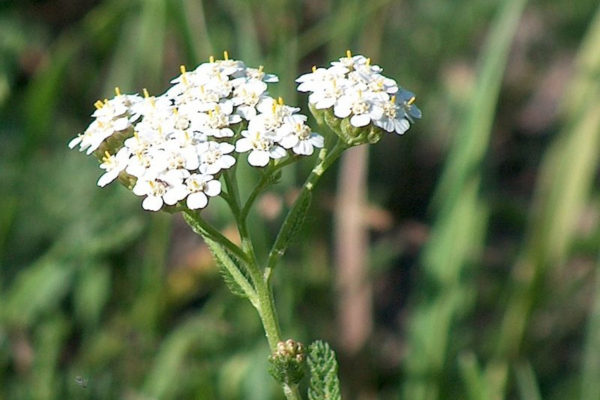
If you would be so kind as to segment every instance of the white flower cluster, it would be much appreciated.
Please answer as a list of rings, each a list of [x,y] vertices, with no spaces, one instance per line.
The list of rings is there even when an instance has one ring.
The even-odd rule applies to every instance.
[[[220,173],[236,164],[235,153],[249,152],[248,161],[251,166],[264,167],[272,160],[294,155],[311,155],[316,147],[323,147],[323,137],[315,133],[305,124],[306,116],[297,113],[299,109],[286,106],[281,99],[275,100],[267,93],[267,83],[279,81],[275,75],[263,73],[262,67],[257,69],[246,67],[243,62],[229,59],[226,52],[223,60],[211,60],[188,72],[182,65],[181,75],[172,81],[173,86],[160,96],[151,96],[144,89],[144,96],[122,94],[116,88],[116,98],[96,102],[96,110],[92,115],[95,119],[85,131],[69,143],[69,147],[92,153],[102,160],[101,167],[105,172],[98,181],[98,186],[104,186],[118,178],[130,183],[133,192],[139,196],[145,196],[142,205],[144,209],[155,211],[184,201],[189,209],[205,208],[209,198],[221,194]]]
[[[309,102],[314,108],[321,110],[333,108],[333,112],[336,117],[341,119],[348,118],[351,125],[358,128],[367,126],[371,123],[388,132],[395,132],[400,135],[407,131],[414,118],[421,118],[421,113],[414,103],[415,98],[412,93],[399,87],[395,81],[382,75],[382,68],[376,65],[371,64],[370,59],[360,55],[352,56],[349,50],[347,56],[331,63],[330,68],[319,68],[313,67],[312,73],[302,75],[296,80],[299,84],[298,91],[305,92],[311,92],[309,96]]]

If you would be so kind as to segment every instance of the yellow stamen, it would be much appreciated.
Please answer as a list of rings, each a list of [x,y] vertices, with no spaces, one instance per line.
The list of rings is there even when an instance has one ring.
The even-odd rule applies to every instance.
[[[214,56],[211,55],[209,58],[209,62],[212,63],[214,63],[215,59],[214,60]]]
[[[101,109],[104,105],[104,104],[101,100],[97,100],[94,104],[95,108],[97,109]]]
[[[279,97],[278,100],[278,104],[280,105],[284,105],[284,101],[282,97]]]
[[[261,64],[258,69],[259,72],[263,72],[264,68],[263,64],[262,66]]]
[[[180,65],[180,70],[181,74],[185,74],[186,73],[186,69],[185,65]]]
[[[104,104],[107,104],[108,103],[108,99],[105,98],[104,100]]]
[[[371,60],[372,59],[368,58],[366,60],[366,65],[369,66],[371,62]]]
[[[178,110],[175,106],[175,108],[173,108],[173,113],[174,115],[178,115]]]
[[[223,52],[224,56],[224,60],[229,60],[229,56],[228,51],[225,51]]]
[[[208,114],[210,118],[211,117],[212,119],[213,114],[213,110],[208,110]]]
[[[121,96],[121,92],[119,87],[117,87],[119,86],[115,87],[114,91],[115,90],[116,97],[117,96]]]
[[[396,97],[397,96],[393,95],[390,101],[392,102],[390,103],[395,103],[396,99]]]
[[[149,98],[150,97],[149,94],[148,90],[145,88],[143,88],[143,93],[145,98]]]
[[[104,161],[102,162],[106,162],[107,161],[112,157],[108,151],[105,151],[105,154],[102,160]]]
[[[313,74],[317,69],[316,65],[313,65],[312,70]]]
[[[348,48],[348,50],[346,50],[346,54],[347,58],[351,58],[352,56],[351,52]]]
[[[407,105],[411,105],[415,102],[416,98],[414,95],[407,103]]]

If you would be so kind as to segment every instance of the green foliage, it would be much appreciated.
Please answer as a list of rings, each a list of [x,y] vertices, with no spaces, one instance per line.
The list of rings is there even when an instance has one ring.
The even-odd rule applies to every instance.
[[[334,343],[351,367],[340,370],[345,389],[357,397],[389,399],[503,399],[596,400],[600,391],[600,279],[597,257],[600,232],[597,178],[599,146],[599,52],[597,0],[530,2],[519,20],[520,1],[428,0],[397,2],[387,0],[314,2],[284,1],[107,0],[66,2],[7,2],[0,13],[0,357],[0,399],[279,399],[279,388],[268,374],[264,334],[251,306],[232,295],[219,278],[219,270],[237,294],[257,290],[247,273],[236,276],[229,271],[245,271],[240,256],[233,249],[198,240],[179,219],[142,212],[138,198],[120,187],[97,189],[98,165],[66,149],[66,143],[89,123],[93,101],[111,95],[114,89],[160,92],[182,63],[189,68],[223,51],[281,76],[277,94],[307,111],[305,97],[295,93],[293,78],[350,50],[366,53],[418,96],[425,118],[399,141],[384,135],[378,145],[370,147],[368,202],[360,212],[372,233],[368,280],[374,329],[359,353],[348,353],[341,344]],[[331,237],[330,211],[337,201],[331,169],[320,186],[302,201],[284,237],[278,239],[271,255],[285,263],[273,276],[283,334],[299,338],[334,337],[343,327],[338,323]],[[262,261],[274,240],[277,222],[310,169],[308,162],[270,179],[258,191],[248,227],[265,244],[256,255]],[[216,201],[204,214],[226,232],[231,220]],[[243,199],[252,191],[256,176],[239,168]],[[489,26],[501,7],[508,11]]]
[[[341,400],[340,384],[338,377],[338,366],[335,353],[326,342],[320,341],[315,341],[309,347],[308,363],[310,370],[310,385],[308,391],[308,396],[309,400]]]

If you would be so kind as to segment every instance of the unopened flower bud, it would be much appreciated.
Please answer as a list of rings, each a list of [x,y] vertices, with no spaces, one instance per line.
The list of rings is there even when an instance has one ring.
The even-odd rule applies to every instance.
[[[269,358],[270,366],[269,371],[271,374],[278,382],[289,385],[295,385],[301,380],[304,374],[304,363],[306,358],[305,349],[302,343],[289,339],[288,340],[279,342],[276,349]]]

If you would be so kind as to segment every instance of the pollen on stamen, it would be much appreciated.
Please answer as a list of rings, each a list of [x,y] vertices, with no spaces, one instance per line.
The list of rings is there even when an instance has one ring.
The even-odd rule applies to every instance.
[[[108,151],[105,151],[104,156],[102,160],[104,162],[108,161],[111,157],[112,157]]]
[[[101,109],[104,105],[104,104],[101,100],[97,100],[94,104],[95,108],[97,109]]]
[[[346,54],[347,58],[351,58],[352,56],[352,54],[350,50],[348,50],[350,49],[346,50]]]
[[[228,51],[224,51],[223,54],[224,56],[224,60],[229,60],[229,56]]]
[[[145,98],[149,98],[150,96],[148,90],[145,88],[143,88],[143,93]]]
[[[395,103],[396,101],[396,97],[397,96],[393,95],[390,100],[391,103]]]
[[[316,65],[313,65],[312,67],[312,71],[313,73],[316,72],[317,68]]]
[[[209,58],[209,62],[212,63],[214,63],[215,59],[214,56],[211,55]]]
[[[121,96],[121,92],[119,87],[117,87],[119,86],[115,87],[114,91],[115,91],[116,96]]]
[[[416,98],[414,95],[407,103],[407,105],[411,105],[415,102]]]
[[[186,73],[186,69],[185,65],[180,65],[180,70],[181,74],[185,74]]]
[[[368,58],[366,60],[366,65],[369,66],[371,62],[371,60],[372,59]]]
[[[258,69],[258,71],[262,73],[264,69],[264,66],[262,65],[260,65]]]
[[[278,104],[280,105],[284,105],[284,101],[282,97],[278,97]]]

